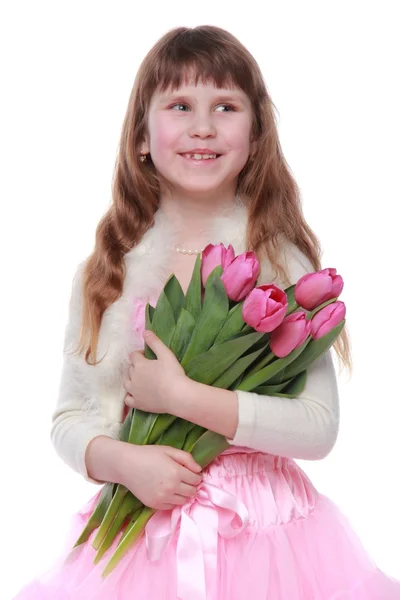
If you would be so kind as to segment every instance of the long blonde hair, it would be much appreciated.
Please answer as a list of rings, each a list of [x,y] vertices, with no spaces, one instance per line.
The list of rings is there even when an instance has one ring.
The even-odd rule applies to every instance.
[[[212,82],[218,87],[240,87],[251,100],[254,115],[252,130],[255,150],[250,153],[248,160],[238,177],[237,193],[249,199],[248,209],[249,215],[246,244],[248,249],[267,256],[274,268],[286,278],[287,274],[279,261],[279,240],[282,235],[295,244],[309,259],[316,271],[321,269],[321,249],[318,239],[306,222],[302,210],[300,192],[284,156],[279,142],[275,113],[276,108],[269,95],[258,64],[248,50],[229,32],[214,26],[199,26],[194,28],[182,27],[175,28],[165,34],[148,53],[141,64],[134,82],[122,127],[113,180],[111,206],[98,224],[94,249],[86,264],[83,283],[83,313],[79,351],[85,351],[85,360],[90,364],[95,364],[99,333],[103,313],[122,293],[124,277],[124,254],[141,241],[143,234],[154,224],[154,217],[159,205],[160,180],[150,158],[146,163],[140,162],[140,149],[145,137],[149,103],[155,90],[176,89],[186,80],[189,72],[195,74],[195,81]],[[334,346],[343,366],[352,369],[349,339],[345,325]]]

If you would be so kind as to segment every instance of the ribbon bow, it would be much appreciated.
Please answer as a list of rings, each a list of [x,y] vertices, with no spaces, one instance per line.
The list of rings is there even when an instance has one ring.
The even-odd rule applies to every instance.
[[[231,538],[239,534],[247,525],[249,521],[248,511],[245,505],[232,494],[214,485],[202,482],[198,487],[196,495],[183,506],[177,506],[171,511],[157,511],[147,524],[145,532],[146,536],[147,555],[150,561],[155,561],[159,559],[165,549],[172,534],[180,522],[180,528],[177,546],[177,571],[178,599],[183,600],[207,600],[207,590],[211,590],[213,584],[216,580],[218,534],[225,538]]]

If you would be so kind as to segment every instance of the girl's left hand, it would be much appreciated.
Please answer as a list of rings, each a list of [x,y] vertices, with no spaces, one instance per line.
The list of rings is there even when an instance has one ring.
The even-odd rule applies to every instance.
[[[136,351],[130,354],[130,364],[128,376],[124,378],[123,384],[127,394],[125,402],[128,406],[152,413],[163,413],[170,412],[171,399],[177,386],[181,384],[187,377],[183,368],[171,350],[152,332],[145,331],[144,338],[146,343],[156,355],[157,359],[146,359],[143,351]]]

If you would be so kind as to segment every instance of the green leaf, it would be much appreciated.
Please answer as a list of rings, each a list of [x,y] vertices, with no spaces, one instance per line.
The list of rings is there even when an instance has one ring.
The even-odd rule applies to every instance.
[[[249,370],[245,375],[246,378],[260,371],[264,367],[270,363],[277,358],[269,349],[270,340],[268,337],[268,340],[264,347],[264,350],[260,358]]]
[[[254,328],[249,325],[245,323],[241,330],[241,332],[245,334],[254,331]]]
[[[192,429],[192,424],[185,420],[180,418],[175,418],[175,420],[169,428],[165,430],[160,438],[159,444],[174,447],[172,448],[182,449],[189,430]]]
[[[146,444],[155,444],[160,437],[174,422],[178,418],[174,415],[171,415],[167,413],[162,414],[154,414],[154,421],[151,428],[148,432],[146,439]]]
[[[155,308],[148,302],[146,305],[145,312],[145,328],[151,330],[152,326],[153,317],[154,317]]]
[[[288,365],[285,369],[280,372],[278,376],[274,377],[270,380],[271,384],[279,383],[283,380],[287,380],[293,377],[305,369],[326,352],[327,352],[339,335],[345,324],[345,319],[343,321],[328,333],[328,334],[317,340],[311,340],[304,352]]]
[[[127,415],[124,420],[119,432],[119,440],[122,441],[128,441],[133,415],[133,409],[130,409]]]
[[[279,384],[274,385],[270,385],[260,386],[254,389],[254,392],[261,394],[268,395],[273,394],[277,392],[281,392],[291,380],[287,381],[285,381]]]
[[[286,316],[290,314],[299,308],[299,306],[296,302],[294,296],[295,284],[294,284],[284,290],[287,296],[288,300],[288,305],[285,317]]]
[[[254,391],[259,394],[276,396],[288,398],[295,398],[304,390],[306,382],[307,376],[307,372],[308,371],[304,370],[297,375],[291,379],[280,384],[275,385],[261,386],[255,389]]]
[[[193,333],[195,326],[195,318],[184,308],[182,308],[171,341],[170,348],[178,360],[180,362],[187,348]]]
[[[263,337],[264,333],[254,332],[245,336],[224,342],[193,358],[187,366],[186,371],[187,376],[192,379],[199,382],[210,385],[240,357]]]
[[[275,383],[279,383],[279,381],[272,381],[272,379],[277,373],[282,372],[284,368],[296,359],[304,350],[311,339],[310,335],[299,347],[294,350],[287,356],[283,358],[279,358],[256,373],[249,376],[245,377],[237,390],[250,391],[260,386],[268,381],[270,384]],[[287,380],[288,376],[283,378]]]
[[[177,278],[172,274],[167,281],[164,287],[164,292],[168,300],[173,312],[174,317],[174,321],[177,322],[181,311],[185,303],[185,296],[181,286]]]
[[[103,519],[112,500],[113,495],[118,484],[110,483],[105,483],[102,489],[96,505],[85,527],[81,533],[78,539],[74,544],[74,548],[87,541],[94,530],[99,527]]]
[[[195,425],[188,433],[186,437],[184,445],[182,449],[186,451],[191,453],[195,443],[196,443],[201,436],[202,435],[207,431],[207,429],[198,425]]]
[[[233,307],[229,312],[224,324],[214,342],[214,345],[219,344],[232,338],[232,336],[238,334],[243,328],[244,323],[242,315],[243,303],[244,302],[240,302]],[[253,331],[253,328],[249,328]]]
[[[152,326],[152,330],[163,342],[163,343],[169,347],[174,331],[176,322],[173,309],[164,290],[162,290],[156,305],[153,317]]]
[[[237,380],[240,375],[253,363],[263,350],[263,347],[257,350],[238,359],[225,370],[211,385],[214,387],[225,389],[229,389]]]
[[[131,427],[129,435],[128,442],[139,445],[148,443],[148,438],[155,421],[158,415],[154,413],[150,413],[145,411],[140,410],[136,408],[133,412]]]
[[[207,430],[198,440],[193,447],[192,454],[195,461],[204,468],[209,465],[212,461],[224,451],[231,446],[224,436],[210,430]]]
[[[231,385],[230,389],[233,390],[239,389],[238,388],[238,387],[243,380],[244,378],[244,373],[242,373],[235,382]]]
[[[221,279],[222,267],[219,266],[215,268],[207,279],[202,310],[197,322],[191,339],[185,354],[181,362],[181,364],[185,370],[192,359],[200,354],[205,352],[211,348],[228,315],[229,307],[229,300],[223,283]]]
[[[119,483],[117,489],[112,499],[103,518],[95,536],[92,542],[92,547],[98,550],[105,539],[120,511],[126,496],[130,491]],[[140,504],[140,500],[136,499],[135,500]]]
[[[312,319],[315,315],[318,312],[322,309],[331,304],[337,301],[338,297],[335,297],[325,302],[318,306],[312,311],[309,312],[308,319]]]
[[[132,524],[128,526],[109,562],[107,564],[102,574],[103,578],[107,577],[111,573],[128,551],[136,542],[142,534],[147,523],[156,511],[156,509],[145,507],[137,519]]]
[[[111,526],[99,546],[93,563],[97,565],[105,553],[111,546],[126,520],[129,516],[143,507],[142,503],[130,493],[125,496],[125,497],[121,506]]]
[[[147,303],[145,311],[145,328],[148,330],[152,330],[152,321],[154,316],[155,308],[150,305],[150,303]],[[155,354],[150,348],[147,344],[145,344],[144,349],[144,355],[147,359],[152,360],[156,359],[156,355]]]
[[[202,303],[202,294],[201,271],[201,257],[200,253],[197,257],[192,275],[192,277],[187,290],[184,308],[191,314],[196,322],[199,317],[201,313]]]

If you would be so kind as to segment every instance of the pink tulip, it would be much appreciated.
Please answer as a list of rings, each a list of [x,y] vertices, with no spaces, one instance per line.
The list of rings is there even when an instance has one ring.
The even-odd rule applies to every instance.
[[[314,340],[316,340],[324,336],[342,322],[346,314],[346,307],[344,303],[339,300],[328,305],[316,313],[311,320],[311,334]]]
[[[271,333],[270,340],[270,347],[273,353],[280,358],[286,357],[288,355],[295,349],[303,343],[310,334],[311,328],[311,320],[307,320],[307,314],[303,311],[301,311],[292,313],[285,318],[280,326]]]
[[[336,269],[332,268],[327,268],[320,271],[306,274],[300,278],[295,286],[294,295],[296,301],[299,305],[307,310],[311,311],[323,303],[331,299],[339,296],[343,288],[343,280],[341,276],[336,274]]]
[[[260,265],[255,253],[250,251],[242,253],[233,259],[224,269],[221,279],[224,284],[227,293],[230,299],[238,302],[244,299],[254,287],[260,272]]]
[[[243,305],[242,314],[243,320],[257,331],[262,332],[270,332],[279,326],[282,322],[287,311],[288,301],[286,293],[281,289],[273,284],[259,286],[250,291]]]
[[[229,245],[227,249],[222,243],[216,245],[208,244],[204,249],[202,253],[201,270],[201,275],[203,287],[205,287],[207,279],[213,270],[218,266],[222,266],[223,270],[233,261],[235,254],[232,245]]]
[[[137,338],[141,343],[143,340],[143,333],[145,329],[145,318],[146,306],[148,302],[154,307],[156,306],[157,302],[157,297],[153,296],[150,298],[145,299],[137,297],[134,297],[132,305],[132,319],[133,331],[137,334]]]

